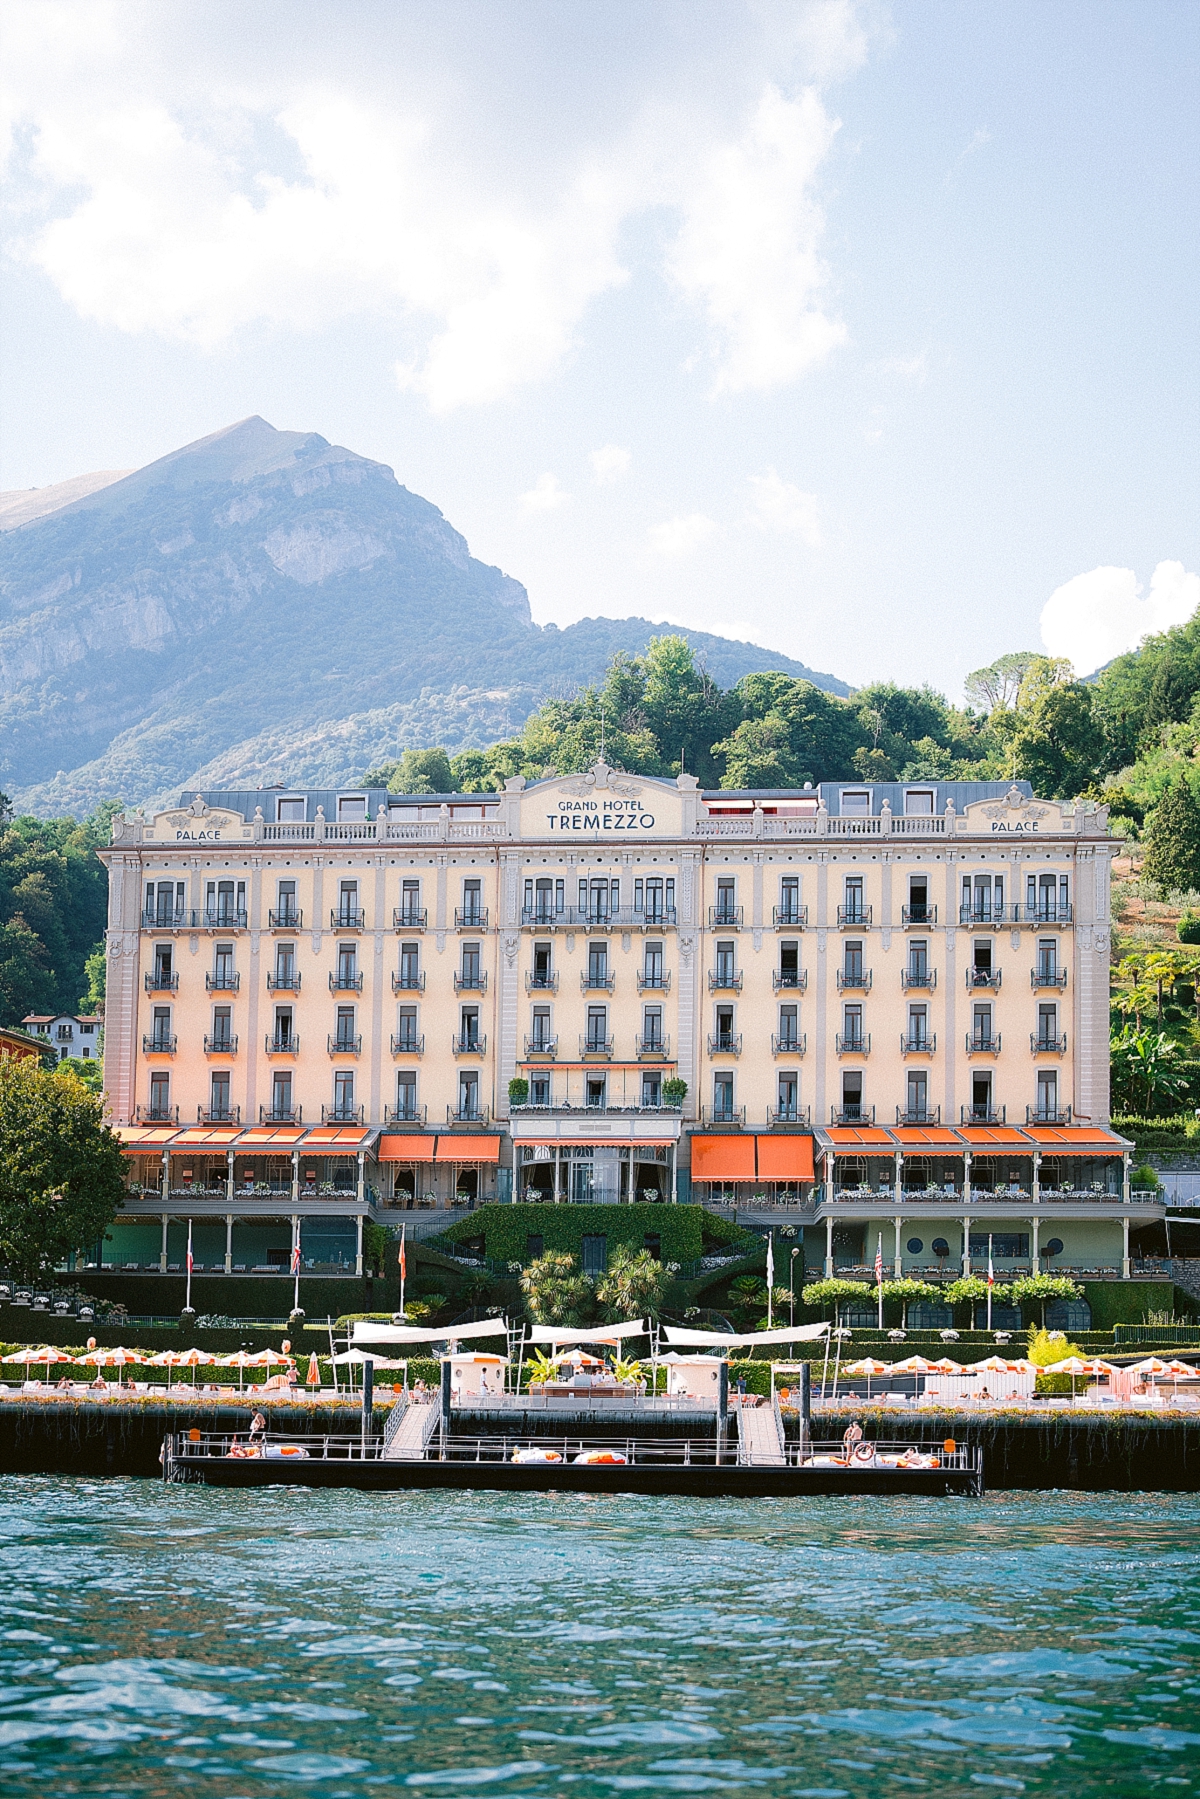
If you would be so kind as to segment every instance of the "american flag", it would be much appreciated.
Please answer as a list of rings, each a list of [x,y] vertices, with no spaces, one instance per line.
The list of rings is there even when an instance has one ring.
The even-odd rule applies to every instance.
[[[883,1280],[884,1268],[882,1253],[882,1238],[880,1233],[877,1244],[877,1252],[874,1267],[875,1276],[877,1285],[881,1285]]]

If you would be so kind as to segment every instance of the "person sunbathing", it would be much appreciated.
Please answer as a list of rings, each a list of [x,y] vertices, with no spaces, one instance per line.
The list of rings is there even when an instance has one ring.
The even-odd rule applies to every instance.
[[[849,1455],[856,1444],[862,1440],[863,1436],[862,1426],[855,1420],[846,1430],[843,1437],[843,1445],[845,1453]]]

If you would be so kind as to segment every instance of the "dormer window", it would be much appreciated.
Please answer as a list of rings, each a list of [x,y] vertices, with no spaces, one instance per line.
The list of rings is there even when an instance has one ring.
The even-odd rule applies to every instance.
[[[934,810],[934,793],[932,789],[911,789],[906,791],[905,798],[905,814],[910,815],[932,815]]]
[[[843,816],[860,816],[871,815],[871,795],[869,790],[843,790],[840,797],[840,811]]]
[[[300,823],[305,822],[306,802],[303,797],[296,796],[280,797],[277,801],[277,821],[281,823]]]
[[[338,823],[364,821],[366,817],[367,800],[365,796],[358,795],[338,798]]]

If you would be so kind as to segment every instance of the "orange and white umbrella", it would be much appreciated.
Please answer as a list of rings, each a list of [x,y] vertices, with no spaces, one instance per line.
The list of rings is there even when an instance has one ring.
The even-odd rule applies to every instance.
[[[1170,1365],[1155,1356],[1151,1356],[1131,1365],[1126,1370],[1130,1375],[1153,1378],[1157,1378],[1168,1375]]]
[[[129,1365],[143,1365],[147,1359],[137,1351],[120,1347],[108,1349],[94,1349],[74,1359],[79,1363],[98,1367],[123,1367]]]
[[[931,1370],[939,1373],[954,1374],[962,1374],[963,1368],[961,1364],[948,1357],[944,1357],[933,1363]]]
[[[939,1364],[928,1359],[918,1354],[913,1354],[904,1360],[891,1364],[891,1373],[896,1374],[927,1374],[939,1371]]]
[[[68,1353],[51,1346],[43,1346],[39,1348],[28,1347],[2,1358],[5,1363],[28,1366],[45,1365],[48,1371],[50,1364],[66,1362],[74,1363],[75,1358]]]
[[[321,1377],[319,1369],[318,1358],[315,1351],[310,1354],[310,1361],[305,1384],[311,1388],[319,1388],[321,1384]]]

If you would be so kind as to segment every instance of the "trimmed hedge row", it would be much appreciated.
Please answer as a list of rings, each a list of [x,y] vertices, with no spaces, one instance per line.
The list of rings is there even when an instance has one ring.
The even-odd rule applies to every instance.
[[[508,1205],[487,1205],[447,1228],[444,1239],[461,1244],[483,1237],[487,1260],[505,1264],[527,1262],[527,1238],[540,1236],[544,1250],[561,1250],[580,1256],[584,1235],[606,1236],[610,1254],[618,1246],[641,1251],[649,1234],[660,1238],[662,1261],[687,1265],[704,1255],[706,1244],[754,1246],[754,1235],[697,1205],[640,1204],[626,1205],[533,1204],[521,1202]]]

